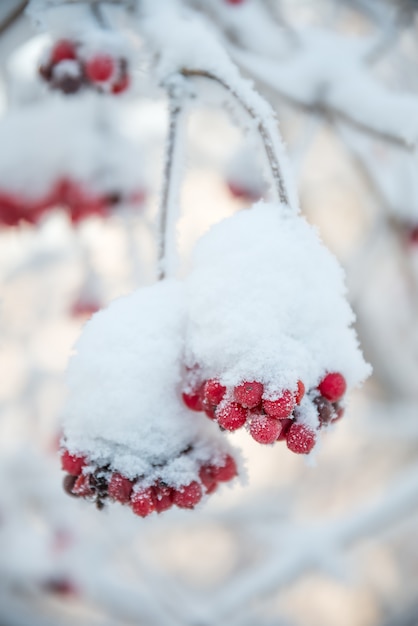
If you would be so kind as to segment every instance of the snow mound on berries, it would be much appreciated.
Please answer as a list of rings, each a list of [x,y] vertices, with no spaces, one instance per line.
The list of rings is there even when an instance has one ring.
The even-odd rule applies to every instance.
[[[0,145],[8,148],[0,152],[0,186],[1,190],[32,198],[36,198],[47,194],[58,180],[65,178],[88,184],[88,188],[93,192],[111,193],[117,191],[132,193],[143,187],[143,183],[140,164],[144,162],[140,148],[121,134],[117,126],[117,108],[110,102],[106,102],[106,110],[99,109],[103,119],[98,120],[98,108],[101,104],[95,95],[86,95],[76,99],[50,96],[48,103],[44,101],[10,111],[0,122]]]
[[[107,308],[97,313],[86,325],[76,347],[76,354],[71,358],[68,371],[68,397],[63,411],[64,445],[72,454],[79,454],[98,467],[110,466],[129,478],[145,475],[144,485],[153,483],[156,477],[173,486],[183,485],[195,479],[202,464],[209,461],[222,461],[229,449],[228,444],[220,439],[215,427],[188,411],[182,403],[179,391],[184,336],[185,310],[183,287],[176,281],[165,281],[116,300]]]
[[[298,380],[303,380],[307,389],[315,388],[327,372],[341,372],[350,388],[367,378],[370,369],[363,359],[352,324],[355,316],[345,298],[344,274],[336,259],[321,242],[315,229],[285,206],[260,202],[250,210],[241,212],[214,226],[197,244],[194,255],[194,268],[187,280],[189,323],[187,331],[187,366],[200,366],[203,379],[218,378],[227,387],[253,380],[262,382],[268,395],[273,396],[283,389],[295,389]]]

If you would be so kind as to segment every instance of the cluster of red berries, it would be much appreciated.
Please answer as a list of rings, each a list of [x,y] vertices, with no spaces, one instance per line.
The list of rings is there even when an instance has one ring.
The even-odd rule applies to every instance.
[[[227,181],[228,190],[233,197],[239,200],[242,200],[249,203],[253,203],[259,201],[262,197],[262,191],[248,185],[241,184],[237,182],[231,181]]]
[[[86,458],[72,454],[66,450],[61,455],[62,469],[68,473],[64,480],[64,489],[70,495],[94,500],[99,509],[103,508],[105,501],[109,499],[128,505],[137,516],[145,517],[154,512],[160,513],[174,506],[187,509],[193,509],[200,501],[204,494],[213,493],[217,488],[219,483],[231,481],[237,474],[237,469],[235,461],[230,455],[226,455],[220,465],[213,463],[202,464],[195,480],[179,487],[173,487],[161,481],[157,481],[151,486],[142,487],[139,479],[131,480],[108,467],[98,468],[92,473]]]
[[[418,226],[410,226],[407,230],[407,239],[408,243],[412,246],[417,246],[418,244]]]
[[[119,192],[103,194],[94,193],[87,189],[85,185],[73,180],[66,178],[58,181],[49,193],[37,200],[33,200],[6,192],[0,192],[0,224],[8,226],[17,226],[22,220],[31,224],[37,224],[45,213],[59,206],[65,207],[73,224],[77,224],[84,219],[94,215],[102,217],[108,216],[114,206],[125,200],[137,203],[142,203],[145,197],[142,191],[125,198]]]
[[[62,39],[55,43],[50,51],[46,60],[39,68],[39,72],[42,77],[52,88],[60,90],[66,94],[76,93],[84,87],[90,86],[101,92],[111,93],[116,95],[125,92],[131,83],[128,71],[128,64],[126,58],[114,58],[111,54],[100,52],[85,58],[81,53],[81,46],[76,42],[66,39]]]
[[[183,401],[189,409],[196,411],[204,411],[209,418],[217,422],[222,429],[234,431],[246,425],[253,439],[262,444],[271,444],[277,441],[285,440],[289,449],[293,452],[301,454],[309,454],[316,442],[316,432],[304,424],[298,408],[305,394],[305,387],[302,381],[298,381],[296,391],[285,389],[277,399],[264,398],[264,385],[256,381],[250,382],[246,381],[229,390],[216,379],[211,379],[203,382],[192,390],[183,393]],[[339,403],[346,390],[346,381],[340,373],[328,373],[319,384],[309,395],[316,406],[320,428],[342,417],[344,411]]]

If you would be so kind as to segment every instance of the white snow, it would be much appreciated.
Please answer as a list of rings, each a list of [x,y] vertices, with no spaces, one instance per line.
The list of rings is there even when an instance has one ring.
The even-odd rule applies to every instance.
[[[208,461],[221,461],[229,448],[213,424],[185,407],[181,399],[182,355],[184,348],[185,306],[184,290],[181,283],[174,281],[164,281],[114,301],[108,308],[96,314],[86,325],[76,347],[76,353],[70,361],[68,376],[68,397],[63,412],[65,447],[72,452],[84,454],[93,464],[101,467],[108,464],[128,477],[145,476],[144,484],[152,484],[158,477],[174,487],[186,484],[196,479],[200,465]],[[190,446],[194,447],[188,454],[182,454]]]
[[[86,94],[81,97],[71,97],[54,94],[46,101],[32,103],[30,107],[21,107],[11,110],[0,120],[0,145],[8,148],[0,152],[0,189],[26,197],[39,198],[51,191],[52,186],[59,180],[66,177],[86,185],[91,192],[107,193],[117,191],[128,194],[144,189],[145,165],[140,146],[118,132],[118,110],[113,102],[103,102],[101,96]]]
[[[327,372],[342,372],[350,388],[357,385],[369,374],[370,368],[365,363],[359,350],[356,336],[351,326],[355,317],[345,297],[344,274],[336,260],[321,242],[316,231],[302,217],[289,214],[285,206],[260,202],[250,209],[235,215],[214,226],[197,244],[194,256],[194,267],[187,281],[189,320],[187,332],[187,366],[200,366],[203,379],[218,378],[229,387],[245,381],[258,380],[264,384],[269,395],[276,396],[285,388],[296,389],[298,379],[303,381],[307,390],[315,388]]]

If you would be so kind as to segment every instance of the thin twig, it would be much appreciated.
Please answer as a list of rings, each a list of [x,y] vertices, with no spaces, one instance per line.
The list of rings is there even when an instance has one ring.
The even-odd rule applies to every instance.
[[[168,269],[167,257],[169,232],[168,234],[170,211],[172,205],[175,192],[173,178],[174,177],[175,153],[179,127],[179,120],[181,112],[181,105],[178,97],[175,93],[173,87],[169,87],[167,91],[169,99],[169,124],[165,157],[164,174],[159,215],[159,229],[158,280],[162,280],[166,277]]]
[[[278,158],[273,147],[273,140],[266,125],[251,105],[244,100],[231,86],[220,77],[211,72],[204,70],[193,70],[185,68],[181,72],[183,76],[190,77],[201,77],[215,82],[230,94],[256,123],[258,131],[262,140],[271,172],[273,180],[275,184],[278,197],[281,203],[289,205],[289,198]]]
[[[20,18],[26,8],[28,4],[28,0],[23,0],[10,12],[0,24],[0,36]]]

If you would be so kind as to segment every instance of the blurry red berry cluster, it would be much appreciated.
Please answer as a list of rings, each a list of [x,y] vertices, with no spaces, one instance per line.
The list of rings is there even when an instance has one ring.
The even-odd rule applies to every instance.
[[[62,469],[68,473],[64,479],[64,489],[71,495],[96,501],[97,508],[102,508],[107,499],[129,505],[133,512],[143,518],[154,512],[160,513],[174,506],[181,508],[192,509],[197,505],[205,494],[213,493],[217,488],[219,483],[228,482],[238,475],[235,461],[230,455],[226,455],[219,464],[213,463],[202,464],[195,480],[180,486],[171,486],[160,480],[155,481],[153,485],[141,486],[144,478],[132,480],[108,467],[100,468],[91,471],[91,465],[86,458],[72,454],[65,449],[61,455]]]
[[[84,55],[80,43],[67,39],[61,39],[54,44],[46,58],[39,68],[39,72],[43,79],[48,82],[51,88],[59,90],[66,94],[76,93],[85,87],[92,87],[100,91],[116,95],[124,92],[129,88],[130,80],[126,58],[116,58],[111,54],[103,52],[93,54],[89,56]]]
[[[299,379],[295,390],[286,389],[276,398],[265,397],[263,383],[255,381],[245,381],[229,390],[216,379],[211,379],[203,382],[193,389],[185,391],[182,396],[185,404],[189,409],[196,411],[204,411],[209,418],[217,422],[220,427],[229,431],[234,431],[246,425],[250,434],[256,442],[263,444],[271,444],[277,441],[285,440],[289,449],[293,452],[305,454],[310,452],[316,443],[316,432],[304,424],[298,408],[305,394],[305,385]],[[311,391],[309,395],[316,406],[320,428],[342,417],[344,410],[340,403],[346,391],[346,381],[340,373],[328,373],[319,384],[317,389]]]
[[[59,206],[65,207],[72,223],[76,224],[88,217],[95,215],[101,217],[107,217],[114,206],[123,201],[142,203],[144,199],[144,194],[139,192],[126,197],[119,193],[99,193],[89,190],[85,184],[66,178],[55,183],[50,192],[38,199],[28,198],[22,194],[0,191],[0,225],[11,226],[17,226],[21,221],[36,225],[47,212]]]

